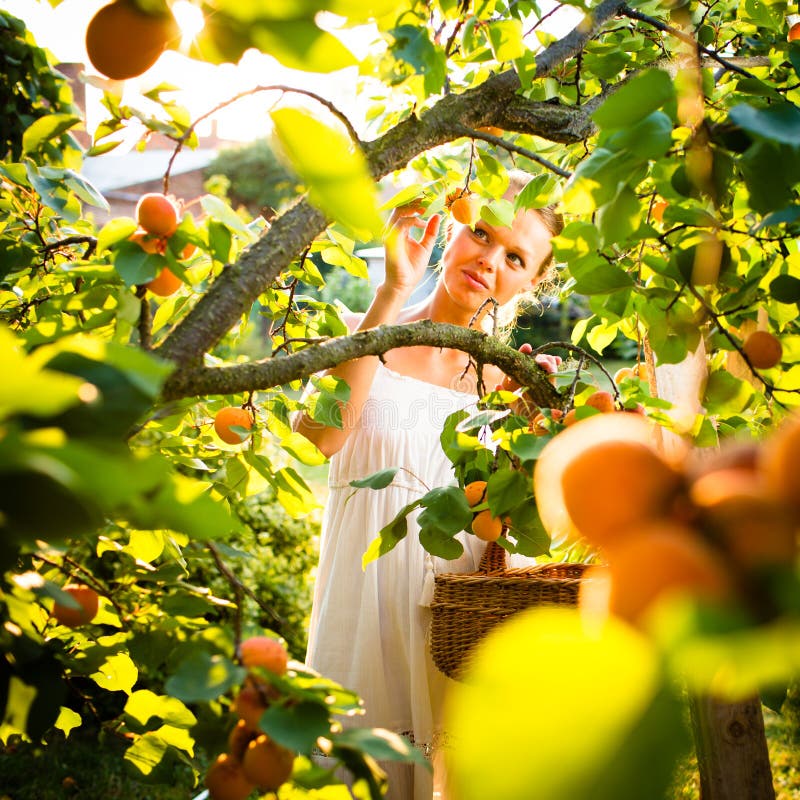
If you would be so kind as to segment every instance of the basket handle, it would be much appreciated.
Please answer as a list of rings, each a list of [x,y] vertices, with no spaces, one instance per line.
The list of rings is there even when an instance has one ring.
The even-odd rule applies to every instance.
[[[496,572],[505,570],[506,566],[506,551],[496,541],[488,542],[478,568],[479,572],[484,573]]]

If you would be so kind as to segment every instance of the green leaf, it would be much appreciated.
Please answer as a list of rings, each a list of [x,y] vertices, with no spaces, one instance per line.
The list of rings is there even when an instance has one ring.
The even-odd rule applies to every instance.
[[[463,490],[456,486],[434,488],[428,492],[419,500],[419,504],[423,509],[418,518],[418,522],[421,527],[428,529],[434,528],[444,533],[455,534],[465,529],[471,521],[472,513],[468,504]]]
[[[789,304],[800,302],[800,279],[794,276],[786,274],[782,274],[774,278],[770,284],[769,289],[771,296],[779,302]]]
[[[138,670],[128,654],[121,652],[108,656],[96,672],[89,676],[93,680],[102,688],[108,691],[122,691],[129,695],[138,678]]]
[[[619,243],[625,241],[638,226],[641,214],[641,208],[638,197],[633,189],[626,185],[621,189],[613,200],[603,206],[598,210],[597,221],[605,245]],[[576,287],[575,291],[582,292],[584,290]]]
[[[463,554],[464,548],[460,541],[454,538],[453,535],[443,531],[437,527],[421,527],[419,533],[419,540],[422,547],[428,552],[437,557],[449,560],[457,559]]]
[[[154,718],[172,726],[189,729],[196,724],[197,718],[178,698],[158,695],[150,690],[139,690],[130,695],[124,707],[124,713],[132,718],[142,725],[147,725],[150,720]]]
[[[301,476],[292,467],[284,467],[276,472],[270,482],[275,490],[277,498],[289,515],[295,518],[300,518],[307,515],[309,511],[321,505]]]
[[[331,738],[335,746],[351,748],[367,754],[376,760],[386,760],[413,763],[424,766],[430,770],[432,765],[424,756],[420,748],[412,746],[406,738],[387,730],[379,728],[368,729],[364,728],[350,728],[334,734]]]
[[[85,202],[91,205],[108,211],[110,208],[108,203],[102,194],[88,179],[72,170],[67,169],[64,173],[64,180],[67,186],[79,196]]]
[[[71,731],[81,726],[82,720],[80,714],[66,707],[62,706],[59,711],[59,714],[54,726],[63,732],[65,738],[69,737]]]
[[[321,703],[305,701],[292,705],[272,704],[263,714],[259,722],[260,728],[278,743],[296,752],[310,754],[316,743],[317,737],[330,737],[331,723],[328,710]]]
[[[304,464],[313,466],[323,464],[327,460],[324,454],[308,439],[298,432],[293,432],[280,440],[280,446],[293,457]]]
[[[367,565],[381,556],[391,551],[408,534],[407,515],[420,505],[418,500],[401,509],[392,521],[382,528],[370,544],[362,557],[362,570],[366,570]]]
[[[231,207],[220,198],[213,195],[207,194],[201,198],[201,207],[209,217],[221,223],[226,227],[244,236],[248,240],[252,240],[254,236],[244,221],[235,212]]]
[[[446,74],[446,65],[442,51],[437,49],[429,37],[429,31],[426,26],[405,24],[392,29],[388,32],[394,39],[392,54],[395,59],[405,63],[417,73],[423,75],[425,91],[429,94],[433,94],[441,90],[444,85]]]
[[[614,131],[610,136],[600,142],[602,146],[615,150],[627,149],[641,158],[646,159],[656,159],[662,157],[672,145],[672,122],[669,116],[661,111],[655,111],[630,127]]]
[[[178,669],[165,681],[165,690],[172,696],[186,703],[207,702],[218,699],[221,695],[242,682],[246,674],[246,670],[220,655],[211,655],[203,650],[197,650],[179,664]]]
[[[98,235],[97,240],[97,252],[100,254],[114,245],[129,238],[132,233],[136,230],[137,226],[136,221],[128,217],[120,217],[111,220],[103,226]]]
[[[532,433],[529,433],[522,430],[518,430],[513,435],[510,442],[510,448],[512,453],[524,462],[534,461],[538,458],[542,450],[549,440],[549,437],[538,436]]]
[[[349,485],[358,488],[369,488],[377,490],[385,488],[391,484],[400,468],[387,468],[364,478],[350,481]]]
[[[521,499],[531,494],[532,490],[531,479],[523,472],[516,470],[499,470],[491,474],[487,483],[487,494],[490,510],[493,517],[499,517],[519,505]]]
[[[146,283],[154,279],[167,264],[166,260],[162,255],[146,253],[136,242],[126,240],[120,243],[116,251],[114,263],[118,273],[128,288]]]
[[[516,18],[489,22],[484,29],[487,35],[493,54],[498,62],[509,62],[521,57],[525,54],[527,48],[523,40],[522,22]]]
[[[587,295],[606,294],[633,286],[633,280],[623,269],[607,262],[597,262],[585,269],[576,270],[571,268],[575,281],[574,290],[578,293]]]
[[[766,108],[756,108],[747,104],[740,104],[730,108],[729,115],[732,122],[744,130],[755,139],[764,139],[779,143],[788,145],[794,148],[800,147],[800,110],[794,104],[787,102],[769,104]]]
[[[22,138],[23,153],[33,153],[41,149],[42,145],[50,141],[83,121],[80,117],[68,114],[56,113],[42,116],[31,124],[25,131]]]
[[[310,202],[352,232],[356,237],[367,241],[380,236],[383,223],[377,211],[378,203],[377,190],[360,147],[342,129],[329,127],[305,110],[284,108],[273,111],[271,115],[278,139],[293,168],[308,187]]]
[[[674,98],[675,93],[672,80],[667,72],[655,69],[650,69],[633,78],[608,97],[591,116],[601,129],[619,129],[631,126],[640,121]]]
[[[283,65],[292,69],[321,73],[327,73],[357,64],[356,57],[333,35],[317,27],[312,20],[294,19],[296,20],[274,20],[252,26],[249,31],[253,45],[263,52],[273,56]]]

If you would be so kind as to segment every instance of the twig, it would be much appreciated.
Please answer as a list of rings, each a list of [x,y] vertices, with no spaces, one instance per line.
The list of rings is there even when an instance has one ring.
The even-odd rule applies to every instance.
[[[140,300],[140,313],[138,323],[138,327],[140,340],[139,344],[143,350],[148,351],[152,349],[152,340],[151,329],[152,319],[150,303],[146,296],[146,288],[144,285],[137,287],[136,295]]]

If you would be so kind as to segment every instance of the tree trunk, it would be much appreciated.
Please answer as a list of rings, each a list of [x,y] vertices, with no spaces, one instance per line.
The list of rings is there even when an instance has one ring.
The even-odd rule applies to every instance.
[[[725,703],[709,696],[695,696],[690,700],[691,715],[700,780],[700,795],[703,800],[774,800],[775,796],[761,704],[758,697],[735,703]]]

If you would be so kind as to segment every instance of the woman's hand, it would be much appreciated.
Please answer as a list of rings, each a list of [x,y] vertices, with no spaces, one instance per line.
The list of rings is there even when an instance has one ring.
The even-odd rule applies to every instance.
[[[420,216],[423,210],[421,204],[411,204],[394,209],[390,218],[385,243],[386,286],[394,290],[410,294],[420,282],[430,261],[431,254],[437,238],[441,216],[435,213],[427,222]],[[416,227],[423,230],[421,237],[417,240],[413,234]]]
[[[554,375],[562,361],[561,357],[548,354],[536,354],[535,361],[548,375]],[[527,393],[523,393],[520,399],[513,408],[514,412],[524,416],[531,417],[539,411],[538,407],[527,399]],[[517,391],[521,385],[515,380],[509,376],[505,376],[501,384],[496,385],[498,390]],[[531,354],[533,347],[528,343],[523,343],[518,350],[523,354]]]

